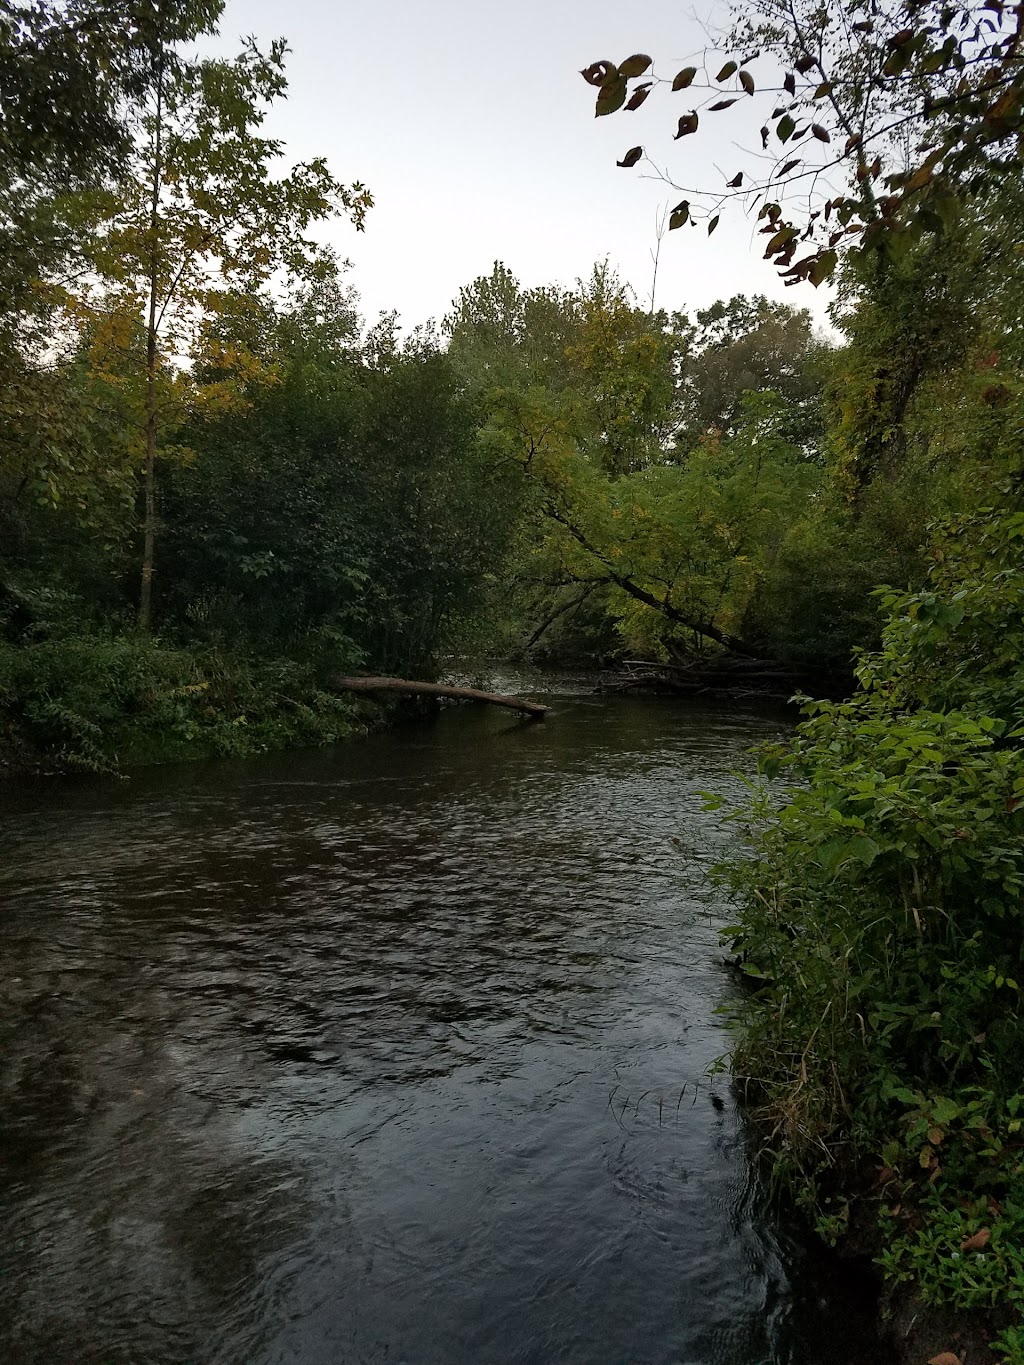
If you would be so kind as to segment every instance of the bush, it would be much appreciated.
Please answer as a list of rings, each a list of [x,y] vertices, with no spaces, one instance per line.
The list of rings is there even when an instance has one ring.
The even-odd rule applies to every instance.
[[[330,743],[355,729],[353,705],[321,688],[317,663],[249,659],[208,650],[201,653],[169,647],[143,635],[111,638],[79,637],[19,646],[0,645],[0,752],[7,766],[53,771],[113,772],[121,765],[215,756],[242,756],[289,745]]]
[[[762,755],[763,778],[796,777],[779,808],[766,784],[741,814],[752,831],[752,856],[724,870],[741,908],[727,935],[752,986],[738,1011],[735,1068],[751,1095],[753,1116],[766,1129],[777,1175],[794,1189],[828,1235],[841,1233],[849,1210],[845,1194],[867,1182],[881,1212],[887,1272],[913,1281],[927,1301],[1024,1311],[1024,1048],[1020,1046],[1024,877],[1024,514],[991,512],[942,527],[926,591],[910,594],[881,591],[886,618],[880,650],[859,660],[859,691],[849,703],[806,703],[807,717],[791,743]]]

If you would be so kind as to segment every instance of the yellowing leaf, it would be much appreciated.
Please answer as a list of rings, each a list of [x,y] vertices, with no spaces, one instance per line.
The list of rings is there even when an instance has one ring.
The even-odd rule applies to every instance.
[[[688,221],[689,215],[689,202],[685,200],[679,203],[673,210],[670,216],[669,223],[670,230],[676,229],[682,226]]]
[[[627,78],[634,78],[642,75],[652,65],[652,58],[646,54],[633,54],[620,64],[618,70],[620,75]]]
[[[962,1242],[960,1248],[961,1252],[980,1252],[988,1245],[991,1236],[989,1228],[982,1228],[975,1234]]]

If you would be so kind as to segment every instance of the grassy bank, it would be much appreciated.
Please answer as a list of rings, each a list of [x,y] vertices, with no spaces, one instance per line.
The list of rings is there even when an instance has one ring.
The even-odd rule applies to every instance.
[[[68,638],[20,646],[0,645],[0,775],[83,771],[108,774],[127,766],[217,757],[244,757],[275,749],[328,744],[364,729],[374,706],[332,693],[323,683],[330,662],[258,657],[210,648],[183,648],[139,635]]]
[[[1013,511],[947,525],[936,541],[930,583],[920,594],[886,593],[882,649],[860,659],[858,693],[846,703],[811,703],[792,743],[761,757],[765,779],[790,779],[780,806],[776,787],[766,784],[740,814],[751,837],[750,855],[724,871],[740,909],[728,936],[752,988],[738,1007],[734,1067],[781,1187],[790,1191],[828,1241],[842,1241],[853,1227],[901,1299],[947,1315],[951,1331],[983,1330],[997,1359],[1024,1363],[1024,1053],[1021,1010],[1024,849],[1024,515]]]

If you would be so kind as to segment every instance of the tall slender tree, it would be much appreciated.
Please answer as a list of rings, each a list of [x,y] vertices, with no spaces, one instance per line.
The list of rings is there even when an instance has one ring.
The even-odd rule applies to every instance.
[[[267,109],[286,92],[283,39],[263,51],[250,38],[234,60],[195,57],[189,47],[215,31],[224,0],[137,0],[136,21],[141,49],[140,75],[129,111],[131,141],[128,178],[116,189],[92,196],[84,207],[93,244],[92,261],[97,281],[79,300],[91,317],[94,362],[107,380],[135,405],[143,476],[143,539],[138,618],[142,630],[150,629],[158,526],[156,468],[168,435],[197,404],[231,402],[233,378],[251,378],[258,361],[250,351],[220,347],[216,355],[218,380],[200,385],[191,367],[218,346],[211,323],[229,295],[256,295],[277,277],[308,280],[331,273],[334,257],[308,235],[313,224],[345,213],[359,230],[372,200],[362,183],[341,184],[319,157],[275,175],[285,148],[262,131]]]

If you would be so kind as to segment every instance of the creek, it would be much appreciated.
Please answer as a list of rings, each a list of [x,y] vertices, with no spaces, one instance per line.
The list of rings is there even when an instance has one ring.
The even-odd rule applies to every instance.
[[[739,710],[649,697],[594,697],[563,683],[544,724],[464,706],[336,749],[140,771],[125,782],[96,779],[39,784],[0,797],[0,1065],[0,1360],[38,1365],[340,1365],[483,1365],[487,1362],[594,1365],[854,1365],[881,1360],[870,1293],[764,1210],[743,1123],[726,1078],[705,1074],[729,1044],[718,1012],[735,990],[717,942],[721,913],[706,874],[728,837],[702,806],[702,790],[739,796],[752,745],[782,732],[788,722]]]

